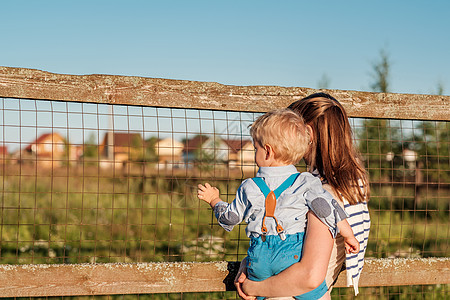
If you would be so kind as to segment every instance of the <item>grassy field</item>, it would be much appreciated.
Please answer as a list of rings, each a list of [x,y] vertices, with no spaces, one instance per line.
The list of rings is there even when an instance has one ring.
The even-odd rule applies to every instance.
[[[2,263],[70,263],[95,262],[191,261],[238,260],[244,257],[248,243],[243,224],[228,233],[218,226],[208,206],[196,199],[196,185],[207,180],[218,186],[227,201],[232,201],[241,178],[216,177],[214,170],[197,174],[192,178],[182,174],[164,173],[144,177],[134,176],[123,176],[122,172],[104,173],[96,167],[74,168],[63,168],[43,171],[33,167],[12,167],[1,177],[1,226],[0,235]],[[415,203],[414,190],[408,187],[394,188],[388,187],[373,187],[370,209],[372,223],[367,257],[412,257],[449,256],[449,198],[441,191],[429,189],[421,195],[420,203]]]
[[[219,227],[208,205],[196,199],[196,184],[207,181],[218,186],[225,200],[232,201],[236,189],[243,178],[252,174],[232,174],[222,169],[203,171],[152,171],[144,176],[134,175],[119,170],[105,172],[94,166],[60,168],[51,170],[24,165],[3,167],[0,179],[0,251],[2,264],[56,263],[188,261],[241,260],[246,254],[248,241],[242,224],[229,233]],[[407,186],[376,185],[372,187],[372,197],[370,201],[371,227],[367,257],[410,257],[449,256],[449,200],[448,191],[429,188],[422,192],[419,199],[415,190]],[[437,286],[360,288],[363,299],[410,299],[418,297],[422,299],[445,299],[448,295],[448,285]],[[139,299],[236,299],[235,292],[220,293],[139,295]],[[353,299],[353,290],[348,288],[335,288],[331,299]],[[136,299],[138,295],[94,297],[100,299]]]
[[[236,253],[244,254],[247,244],[241,240],[244,227],[240,226],[230,234],[226,234],[214,221],[209,207],[197,199],[195,186],[198,181],[186,178],[182,180],[164,176],[147,178],[115,176],[99,173],[97,168],[89,168],[72,170],[68,173],[63,170],[36,174],[32,169],[23,168],[22,170],[12,170],[10,174],[2,177],[1,206],[1,228],[0,232],[2,263],[56,263],[162,261],[200,261],[236,258]],[[240,181],[222,183],[218,182],[222,191],[235,190]]]

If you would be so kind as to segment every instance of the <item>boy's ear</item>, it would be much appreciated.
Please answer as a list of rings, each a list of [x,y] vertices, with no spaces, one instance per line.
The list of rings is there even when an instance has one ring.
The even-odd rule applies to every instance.
[[[275,156],[274,150],[272,146],[270,144],[266,144],[265,143],[264,148],[266,152],[266,160],[270,158]]]

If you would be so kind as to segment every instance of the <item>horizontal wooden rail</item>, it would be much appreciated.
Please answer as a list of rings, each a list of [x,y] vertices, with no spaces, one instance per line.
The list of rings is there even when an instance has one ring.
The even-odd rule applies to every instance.
[[[234,290],[233,281],[240,263],[236,262],[185,263],[146,263],[124,264],[72,264],[50,265],[0,265],[0,297],[66,296],[130,294],[198,292],[208,292]],[[360,287],[369,286],[421,285],[434,284],[450,284],[450,258],[428,258],[426,259],[367,259],[360,281]],[[345,270],[339,277],[336,287],[345,287]]]
[[[285,107],[289,104],[319,90],[299,87],[257,86],[237,86],[227,85],[211,82],[202,82],[126,76],[104,75],[76,75],[56,74],[38,70],[6,67],[0,67],[0,97],[7,98],[19,98],[85,102],[150,106],[238,111],[264,112],[277,108]],[[320,90],[330,93],[340,101],[351,117],[383,118],[423,120],[450,120],[450,96],[411,94],[378,93],[337,90]]]

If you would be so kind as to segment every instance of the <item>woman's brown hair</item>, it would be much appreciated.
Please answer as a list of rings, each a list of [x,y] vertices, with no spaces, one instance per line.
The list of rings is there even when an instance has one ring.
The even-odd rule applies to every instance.
[[[306,156],[305,160],[309,166],[309,171],[317,169],[321,176],[328,181],[336,195],[342,201],[344,197],[351,204],[368,201],[370,192],[367,173],[360,158],[359,154],[353,145],[352,132],[345,110],[337,100],[328,94],[324,93],[317,93],[292,103],[289,107],[303,118],[306,124],[312,127],[313,133],[311,139],[311,146]]]

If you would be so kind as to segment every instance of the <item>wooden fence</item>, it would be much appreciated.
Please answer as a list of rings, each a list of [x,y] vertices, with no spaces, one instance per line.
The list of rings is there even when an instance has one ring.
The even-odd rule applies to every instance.
[[[83,102],[160,107],[234,111],[263,112],[276,108],[285,107],[292,102],[317,91],[309,88],[265,86],[229,86],[216,83],[106,75],[85,75],[81,76],[57,74],[36,70],[5,67],[0,67],[0,98],[30,99]],[[232,282],[239,263],[222,261],[218,262],[131,263],[31,265],[0,265],[0,297],[102,295],[156,293],[201,292],[225,291],[234,289]],[[332,94],[343,104],[350,117],[446,121],[450,121],[450,96],[408,94],[390,94],[335,90],[321,90]],[[382,286],[426,284],[450,284],[450,258],[367,259],[359,286]],[[345,274],[341,274],[336,286],[341,287],[345,286]]]

